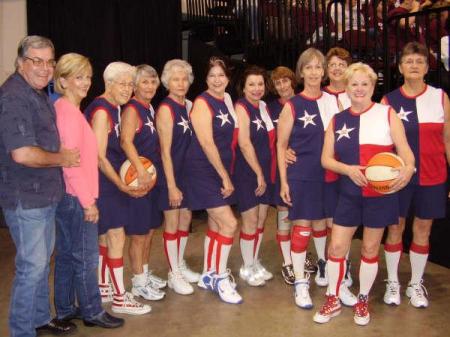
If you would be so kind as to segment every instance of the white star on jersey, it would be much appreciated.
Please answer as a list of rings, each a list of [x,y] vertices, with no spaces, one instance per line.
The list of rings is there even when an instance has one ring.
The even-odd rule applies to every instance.
[[[355,129],[356,128],[347,128],[346,123],[344,123],[343,127],[339,130],[336,131],[336,132],[339,136],[338,135],[337,141],[344,137],[350,139],[349,133]]]
[[[221,127],[223,127],[226,123],[230,123],[231,125],[231,123],[228,118],[229,113],[224,114],[219,108],[219,115],[218,115],[215,117],[221,120]]]
[[[119,127],[119,123],[117,123],[114,125],[114,129],[116,133],[116,137],[119,138],[119,131],[120,131]]]
[[[314,118],[318,115],[316,114],[309,115],[307,111],[305,109],[305,113],[303,117],[299,117],[298,119],[304,122],[304,124],[303,128],[307,128],[305,127],[310,124],[315,125]]]
[[[257,125],[257,130],[258,132],[260,128],[264,129],[264,127],[262,123],[262,119],[261,121],[257,116],[256,119],[251,122],[254,123]]]
[[[148,116],[147,117],[147,123],[143,124],[149,127],[151,131],[152,135],[154,133],[155,129],[153,122],[152,122]]]
[[[398,116],[401,120],[403,120],[407,122],[409,122],[409,120],[407,116],[413,112],[414,111],[405,111],[402,106],[400,109],[400,113],[399,111]]]
[[[182,122],[177,123],[177,125],[179,125],[183,127],[183,134],[188,130],[192,132],[189,126],[189,121],[184,119],[184,118],[185,117],[181,116],[180,115]]]

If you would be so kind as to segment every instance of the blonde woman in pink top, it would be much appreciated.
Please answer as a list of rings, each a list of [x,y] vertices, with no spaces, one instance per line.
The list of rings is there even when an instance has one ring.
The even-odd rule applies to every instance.
[[[96,205],[96,200],[98,196],[98,154],[96,138],[88,123],[79,109],[81,100],[85,98],[91,85],[92,67],[88,59],[80,54],[70,53],[62,56],[56,65],[55,74],[55,81],[56,91],[63,95],[54,104],[56,112],[57,126],[63,146],[73,148],[78,148],[80,152],[80,166],[72,168],[63,168],[63,175],[66,187],[66,192],[56,210],[55,274],[54,281],[55,305],[58,319],[69,321],[73,319],[83,319],[85,326],[97,326],[107,328],[115,328],[123,325],[124,320],[111,315],[102,308],[100,292],[97,283],[98,249],[98,226],[99,212]]]

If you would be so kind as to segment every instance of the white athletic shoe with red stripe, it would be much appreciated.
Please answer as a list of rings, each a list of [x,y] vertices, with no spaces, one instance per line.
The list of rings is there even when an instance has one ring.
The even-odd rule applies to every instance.
[[[316,312],[313,318],[314,322],[324,324],[322,323],[326,323],[330,321],[332,317],[334,317],[338,316],[341,312],[341,305],[340,301],[338,297],[334,295],[326,295],[326,301],[322,306],[319,311]]]
[[[127,292],[124,294],[119,296],[115,295],[111,308],[114,313],[121,313],[133,315],[142,315],[150,312],[151,308],[150,306],[136,301],[131,293]]]
[[[102,303],[108,303],[113,301],[113,291],[112,286],[113,285],[109,284],[102,285],[104,284],[100,285],[99,284],[99,289]]]

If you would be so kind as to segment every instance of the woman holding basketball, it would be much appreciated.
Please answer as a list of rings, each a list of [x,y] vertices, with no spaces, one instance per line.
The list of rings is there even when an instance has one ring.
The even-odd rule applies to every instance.
[[[105,85],[105,92],[100,96],[94,99],[85,110],[86,118],[90,123],[97,140],[99,165],[100,172],[99,177],[99,196],[97,204],[100,212],[99,225],[99,285],[103,302],[113,301],[112,308],[113,312],[138,315],[150,312],[151,308],[134,300],[133,295],[125,291],[123,276],[123,250],[125,242],[124,226],[128,221],[128,195],[134,197],[143,197],[148,191],[140,187],[134,188],[126,185],[120,178],[118,172],[122,163],[126,158],[120,146],[120,106],[126,103],[130,99],[134,86],[135,68],[128,64],[121,62],[113,62],[108,65],[103,74]],[[112,296],[109,283],[111,279],[113,290]]]
[[[170,94],[161,102],[156,115],[156,123],[160,143],[163,171],[158,178],[160,191],[159,200],[159,208],[163,210],[165,227],[163,236],[165,250],[170,268],[168,284],[176,293],[184,295],[192,294],[194,290],[190,283],[197,283],[201,275],[190,270],[184,259],[184,254],[188,239],[190,225],[192,214],[187,204],[184,167],[186,158],[186,153],[191,141],[192,131],[188,113],[191,109],[192,103],[185,98],[193,79],[192,66],[184,60],[175,59],[169,61],[165,64],[161,78],[161,82]]]
[[[423,308],[428,306],[427,292],[423,284],[423,276],[429,254],[429,239],[433,219],[445,217],[446,203],[446,196],[447,166],[450,161],[450,105],[448,96],[442,89],[438,89],[426,84],[424,78],[428,70],[428,49],[423,45],[416,42],[410,42],[404,48],[400,58],[399,69],[404,79],[404,84],[384,97],[383,102],[392,106],[397,112],[405,128],[408,141],[414,153],[417,163],[417,171],[407,186],[399,192],[400,216],[398,224],[389,226],[387,239],[384,247],[388,274],[388,279],[384,299],[384,303],[400,305],[400,286],[398,278],[398,264],[403,250],[402,237],[405,226],[405,219],[411,206],[414,210],[413,237],[409,252],[411,267],[411,278],[405,293],[410,298],[410,302],[414,307]]]
[[[124,107],[121,122],[121,146],[127,157],[136,169],[138,185],[146,190],[153,187],[155,177],[148,173],[138,156],[148,158],[155,167],[158,173],[162,171],[161,159],[159,151],[159,141],[154,124],[154,111],[151,102],[159,85],[159,78],[154,68],[148,65],[138,65],[136,69],[134,96]],[[152,274],[148,267],[148,261],[154,229],[160,227],[162,223],[162,215],[157,205],[158,189],[154,187],[148,194],[139,198],[129,198],[129,218],[124,230],[130,239],[129,253],[131,265],[131,270],[134,276],[132,280],[132,294],[148,300],[161,300],[166,293],[158,289],[166,287],[167,282]]]
[[[351,107],[335,115],[326,132],[322,155],[322,166],[341,175],[340,180],[339,197],[335,213],[328,258],[328,272],[329,284],[325,303],[314,316],[314,322],[325,323],[340,313],[339,286],[345,273],[345,255],[349,249],[353,235],[360,224],[364,225],[363,239],[361,251],[361,261],[359,274],[360,288],[357,302],[354,308],[354,322],[359,325],[367,325],[370,320],[368,304],[368,296],[378,271],[378,250],[385,227],[398,222],[398,196],[397,191],[406,186],[414,172],[414,156],[407,142],[403,126],[393,109],[388,106],[372,102],[372,97],[377,78],[376,74],[368,65],[361,63],[354,63],[345,72],[346,89],[351,101]],[[390,187],[394,193],[382,195],[369,188],[367,180],[362,171],[370,158],[379,152],[391,152],[395,150],[402,159],[406,165],[399,169],[399,174]]]
[[[206,209],[208,213],[208,231],[205,238],[204,251],[204,264],[203,273],[198,285],[203,288],[215,291],[224,302],[235,304],[242,302],[242,298],[236,291],[227,268],[227,263],[237,225],[237,221],[230,206],[234,201],[234,187],[230,179],[237,141],[237,127],[236,118],[231,97],[225,91],[229,81],[229,71],[224,61],[220,58],[213,57],[208,61],[206,82],[207,90],[198,96],[194,103],[190,116],[194,130],[191,143],[187,152],[186,161],[185,177],[190,208],[194,210]]]

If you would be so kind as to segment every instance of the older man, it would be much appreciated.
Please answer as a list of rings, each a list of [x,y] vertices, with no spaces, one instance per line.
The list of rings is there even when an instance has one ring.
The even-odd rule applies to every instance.
[[[48,39],[38,36],[27,36],[20,42],[16,62],[16,72],[10,76],[0,88],[0,205],[3,209],[6,221],[16,248],[16,272],[11,295],[9,326],[11,336],[27,337],[42,333],[63,334],[72,331],[77,327],[71,323],[51,320],[50,311],[48,278],[50,257],[53,251],[55,236],[55,208],[63,193],[63,181],[60,167],[71,167],[79,165],[79,151],[61,148],[55,121],[55,112],[43,90],[52,78],[55,64],[53,43]]]

